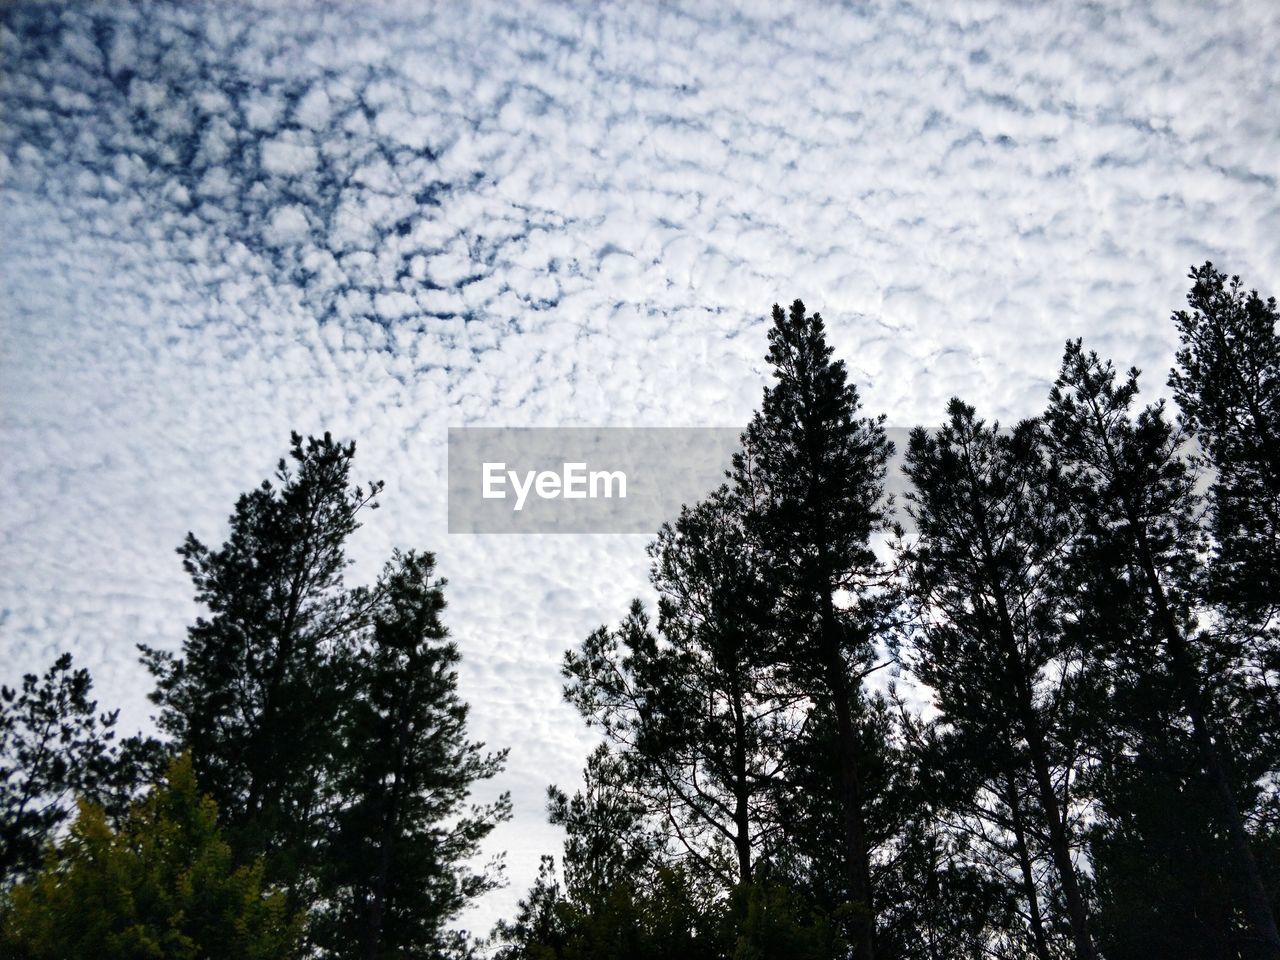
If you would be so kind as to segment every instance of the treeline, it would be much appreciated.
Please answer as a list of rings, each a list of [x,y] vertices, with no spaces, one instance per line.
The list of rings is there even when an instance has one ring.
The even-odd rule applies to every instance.
[[[564,658],[565,695],[602,739],[574,796],[550,790],[550,817],[567,835],[559,870],[551,858],[494,943],[502,960],[942,958],[1280,958],[1280,649],[1275,628],[1280,585],[1280,353],[1275,306],[1208,265],[1193,271],[1187,309],[1173,315],[1182,343],[1169,379],[1179,414],[1140,400],[1137,370],[1122,373],[1077,341],[1068,343],[1043,415],[1003,429],[955,398],[938,428],[913,430],[905,453],[906,503],[893,505],[883,492],[891,450],[881,418],[866,416],[817,314],[774,308],[768,358],[773,377],[722,488],[663,527],[650,549],[656,612],[635,603],[616,628],[600,628]],[[910,533],[895,524],[898,506],[912,519]]]
[[[466,738],[467,707],[455,689],[459,655],[442,622],[444,587],[429,553],[394,553],[373,586],[346,586],[347,542],[363,513],[376,508],[382,484],[352,485],[354,448],[326,436],[304,439],[296,435],[274,478],[238,498],[223,546],[213,549],[189,534],[179,552],[205,613],[191,626],[179,655],[142,647],[142,659],[152,676],[160,739],[136,737],[115,741],[116,714],[98,715],[88,674],[64,655],[42,676],[27,676],[18,690],[3,688],[0,703],[0,956],[17,960],[140,960],[279,960],[296,957],[435,958],[471,955],[475,939],[451,927],[464,906],[502,881],[502,862],[473,866],[482,840],[511,813],[507,795],[485,805],[469,802],[471,787],[498,774],[506,757]]]
[[[558,863],[548,856],[516,914],[482,942],[455,927],[463,907],[502,881],[502,862],[476,865],[481,843],[511,813],[508,797],[476,804],[471,790],[500,772],[505,756],[470,740],[456,682],[457,650],[443,625],[444,587],[429,553],[395,553],[372,585],[347,585],[347,542],[383,488],[351,481],[355,444],[295,436],[274,477],[239,498],[220,548],[189,536],[179,551],[203,610],[177,653],[143,648],[160,737],[116,737],[116,714],[98,712],[89,676],[66,657],[0,694],[0,956],[19,958],[443,958],[488,954],[506,960],[835,960],[1280,958],[1280,647],[1276,633],[1280,540],[1280,351],[1276,306],[1207,265],[1193,271],[1187,309],[1173,316],[1183,343],[1169,380],[1179,411],[1140,401],[1137,370],[1121,373],[1078,342],[1069,343],[1043,415],[1004,429],[955,399],[938,428],[912,432],[904,458],[910,493],[896,505],[884,493],[891,455],[882,417],[866,416],[817,314],[774,308],[768,358],[774,376],[720,488],[663,527],[649,549],[656,610],[636,601],[615,628],[601,628],[564,657],[565,696],[601,738],[574,793],[550,788],[549,815],[567,837]]]

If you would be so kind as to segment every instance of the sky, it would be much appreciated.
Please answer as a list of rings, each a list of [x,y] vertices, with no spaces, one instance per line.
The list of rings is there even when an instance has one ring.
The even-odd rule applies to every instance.
[[[560,655],[647,592],[644,535],[451,536],[446,530],[446,429],[463,426],[741,426],[767,383],[765,332],[770,305],[799,298],[822,314],[867,408],[897,426],[937,423],[955,394],[1005,423],[1041,410],[1067,337],[1079,336],[1122,367],[1140,366],[1149,395],[1163,395],[1188,268],[1207,259],[1270,295],[1280,277],[1280,4],[1260,0],[1139,3],[550,3],[507,0],[501,3],[5,3],[0,10],[0,681],[11,684],[66,649],[94,673],[101,706],[121,707],[124,728],[147,725],[149,680],[134,656],[137,642],[176,649],[197,610],[174,550],[188,530],[218,544],[236,495],[268,476],[294,430],[356,439],[358,475],[387,481],[382,507],[354,538],[352,582],[368,581],[394,547],[432,549],[450,583],[448,621],[464,657],[459,679],[476,737],[512,753],[494,788],[512,791],[516,818],[493,833],[490,850],[507,849],[509,884],[463,918],[479,932],[510,910],[560,836],[544,822],[547,783],[573,787],[594,738],[560,697]]]

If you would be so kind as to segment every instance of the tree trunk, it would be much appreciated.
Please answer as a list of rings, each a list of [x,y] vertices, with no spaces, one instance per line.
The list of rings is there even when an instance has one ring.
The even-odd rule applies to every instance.
[[[874,960],[874,916],[870,879],[870,861],[862,813],[862,790],[858,767],[856,737],[850,707],[851,692],[846,667],[840,654],[839,627],[835,614],[833,599],[829,590],[822,597],[822,639],[827,683],[836,713],[842,802],[845,832],[845,855],[849,900],[853,911],[855,936],[854,953],[858,960]]]
[[[1050,960],[1048,943],[1039,904],[1039,898],[1033,871],[1033,866],[1027,842],[1022,810],[1015,776],[1011,768],[1007,774],[1007,789],[1006,802],[1009,806],[1022,881],[1024,895],[1027,901],[1033,939],[1033,946],[1037,960]]]
[[[1033,678],[1019,650],[1004,585],[994,566],[994,550],[986,522],[986,515],[980,504],[975,504],[983,556],[982,563],[996,607],[998,634],[1012,685],[1014,702],[1028,747],[1034,781],[1048,827],[1051,857],[1066,899],[1069,925],[1078,960],[1094,960],[1097,956],[1089,930],[1088,913],[1073,862],[1064,819],[1052,781],[1047,746],[1033,699]],[[975,596],[975,602],[980,603],[983,599]]]
[[[734,841],[738,862],[740,883],[749,884],[752,878],[750,819],[749,814],[750,789],[746,767],[746,728],[742,695],[735,681],[731,694],[734,725],[734,739],[732,759],[733,767],[733,778],[735,834]]]
[[[1144,575],[1148,582],[1158,622],[1165,639],[1172,670],[1191,722],[1198,753],[1227,823],[1230,839],[1230,849],[1245,890],[1245,912],[1257,940],[1266,950],[1262,955],[1280,960],[1280,935],[1272,906],[1247,833],[1227,768],[1216,745],[1204,708],[1198,670],[1195,666],[1185,640],[1172,615],[1144,531],[1134,524]]]

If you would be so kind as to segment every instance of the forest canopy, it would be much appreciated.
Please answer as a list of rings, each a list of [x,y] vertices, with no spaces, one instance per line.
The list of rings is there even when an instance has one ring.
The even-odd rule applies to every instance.
[[[1275,303],[1208,263],[1191,270],[1186,306],[1171,317],[1181,343],[1166,381],[1175,404],[1144,400],[1142,375],[1069,340],[1040,415],[1009,425],[991,421],[963,397],[911,433],[903,453],[908,493],[897,504],[884,492],[893,446],[829,343],[825,321],[800,301],[773,309],[766,358],[771,376],[720,487],[668,520],[648,548],[655,607],[638,600],[584,639],[566,638],[564,696],[598,740],[577,786],[547,788],[548,817],[565,835],[510,918],[482,938],[458,927],[464,909],[504,881],[503,862],[480,855],[500,842],[512,799],[476,800],[480,787],[500,780],[507,754],[471,739],[434,554],[397,549],[371,584],[348,584],[350,538],[384,496],[383,484],[354,482],[355,442],[294,434],[273,475],[237,499],[220,546],[189,535],[177,550],[202,613],[173,648],[140,648],[157,713],[154,732],[121,738],[70,655],[0,691],[0,953],[11,957],[493,957],[511,960],[659,958],[923,960],[1183,957],[1280,960],[1280,341]]]

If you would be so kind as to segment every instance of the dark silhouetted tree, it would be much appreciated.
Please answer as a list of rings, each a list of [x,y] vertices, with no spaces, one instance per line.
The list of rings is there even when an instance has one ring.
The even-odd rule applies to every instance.
[[[269,878],[286,883],[293,905],[308,904],[315,895],[312,869],[325,814],[323,796],[340,744],[334,722],[347,695],[342,688],[354,651],[353,635],[367,625],[374,599],[366,590],[344,588],[345,543],[383,485],[351,486],[349,478],[355,445],[293,435],[289,459],[280,460],[275,479],[240,497],[230,520],[230,536],[220,549],[211,549],[190,533],[179,552],[196,588],[196,599],[209,610],[189,630],[180,655],[144,648],[144,661],[158,681],[152,698],[160,707],[158,725],[168,736],[190,748],[201,788],[213,796],[228,827],[228,839],[242,863],[265,854]]]
[[[337,811],[322,856],[323,889],[331,891],[313,935],[327,956],[432,958],[465,953],[465,937],[446,927],[468,903],[500,883],[498,865],[476,872],[466,866],[496,824],[510,817],[510,800],[505,794],[489,805],[466,805],[472,786],[499,773],[507,752],[486,755],[481,744],[466,740],[467,706],[457,694],[458,651],[442,622],[445,582],[435,577],[433,555],[410,552],[394,556],[380,582],[371,638],[356,665],[352,694],[339,719],[345,741],[332,786]]]
[[[1224,825],[1233,869],[1241,879],[1242,906],[1257,943],[1265,945],[1263,956],[1280,957],[1280,934],[1246,820],[1247,811],[1257,803],[1261,790],[1258,782],[1242,782],[1226,727],[1232,718],[1238,647],[1232,636],[1199,629],[1195,606],[1205,544],[1199,525],[1200,503],[1194,492],[1195,480],[1181,451],[1183,438],[1168,422],[1160,403],[1131,412],[1138,395],[1137,369],[1118,381],[1113,367],[1075,341],[1068,344],[1046,415],[1056,452],[1073,486],[1072,498],[1082,522],[1092,531],[1117,571],[1123,570],[1144,608],[1146,629],[1117,647],[1116,656],[1155,676],[1165,672],[1174,702],[1187,721],[1197,756],[1215,800],[1214,816]]]
[[[555,878],[553,865],[548,857],[530,894],[523,900],[513,922],[500,924],[494,934],[500,960],[728,960],[733,936],[723,920],[723,906],[705,882],[701,882],[672,857],[664,837],[630,787],[632,775],[624,759],[602,745],[588,758],[583,789],[570,796],[555,787],[549,789],[551,822],[564,828],[563,887]]]
[[[1275,298],[1262,299],[1256,291],[1244,292],[1239,277],[1228,278],[1208,263],[1190,273],[1193,284],[1187,298],[1189,309],[1173,314],[1183,344],[1169,380],[1185,422],[1200,441],[1205,461],[1213,470],[1211,525],[1214,563],[1208,599],[1225,607],[1237,627],[1256,632],[1268,630],[1280,604],[1280,339]]]
[[[617,631],[601,628],[565,657],[566,696],[592,726],[598,726],[627,759],[633,794],[664,826],[674,844],[691,860],[688,867],[728,888],[751,881],[753,860],[776,835],[773,792],[779,777],[780,743],[790,716],[787,703],[778,699],[765,657],[771,637],[767,615],[768,599],[742,525],[741,504],[724,488],[699,505],[684,508],[674,524],[664,526],[649,551],[653,561],[651,579],[660,597],[656,632],[637,601]]]
[[[72,815],[77,797],[103,806],[111,817],[120,813],[158,761],[159,745],[147,738],[133,737],[117,742],[115,727],[119,711],[99,714],[96,701],[91,698],[92,680],[87,669],[73,669],[71,654],[62,654],[43,675],[26,674],[19,688],[0,687],[0,888],[39,867],[44,847]]]
[[[967,759],[982,764],[982,784],[993,802],[984,809],[972,808],[990,826],[1007,826],[1018,863],[1024,904],[1037,953],[1048,953],[1029,840],[1030,831],[1045,836],[1078,957],[1094,958],[1086,892],[1074,859],[1084,840],[1072,826],[1071,803],[1081,746],[1074,714],[1083,660],[1064,627],[1073,612],[1060,575],[1073,530],[1065,488],[1045,452],[1036,423],[1024,422],[1007,435],[977,419],[973,408],[952,399],[947,422],[931,434],[918,427],[911,435],[905,468],[914,488],[909,498],[919,537],[907,554],[922,625],[915,642],[912,671],[933,690],[942,721],[972,746]],[[1033,803],[1028,803],[1024,785],[1029,782]]]
[[[886,463],[892,450],[879,419],[860,418],[857,390],[848,383],[844,362],[833,359],[820,315],[808,315],[798,299],[787,313],[775,305],[767,355],[774,379],[743,437],[744,452],[734,457],[735,492],[747,503],[747,530],[766,580],[774,591],[775,662],[788,683],[825,706],[835,720],[834,748],[839,769],[840,851],[844,869],[844,917],[859,960],[874,956],[875,907],[872,901],[870,848],[865,825],[865,800],[852,707],[875,650],[875,642],[896,602],[882,588],[887,580],[872,548],[872,537],[889,529],[883,490]]]

